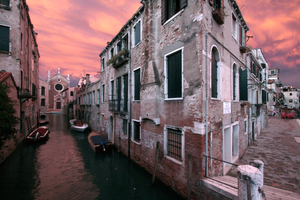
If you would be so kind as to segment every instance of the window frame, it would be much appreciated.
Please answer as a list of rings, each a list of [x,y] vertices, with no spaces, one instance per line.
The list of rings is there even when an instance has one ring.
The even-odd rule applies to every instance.
[[[133,96],[133,101],[140,101],[140,93],[139,95],[139,99],[136,99],[136,85],[135,72],[139,70],[140,72],[140,77],[139,90],[140,92],[141,80],[141,67],[139,67],[133,70],[133,79],[132,77],[133,82],[133,86],[132,90]]]
[[[7,44],[3,43],[3,46],[1,43],[0,47],[2,48],[2,47],[5,49],[1,50],[0,48],[0,53],[7,53],[11,52],[11,46],[10,37],[11,27],[7,25],[3,24],[0,24],[0,27],[7,28],[8,34],[8,38],[4,38],[7,39]]]
[[[101,58],[101,71],[104,71],[105,69],[105,57]]]
[[[134,46],[132,46],[133,48],[138,45],[142,42],[142,20],[140,19],[138,20],[137,21],[133,26],[132,29],[132,42],[133,40],[132,45]],[[136,33],[135,28],[138,23],[140,23],[140,34],[139,32],[140,36],[140,41],[136,42],[135,39]]]
[[[238,33],[237,27],[238,23],[237,22],[237,18],[233,12],[232,13],[232,18],[231,16],[232,24],[232,34],[233,38],[237,41],[237,34],[238,36],[237,31]]]
[[[142,140],[141,135],[141,122],[140,120],[132,119],[132,138],[131,136],[132,140],[131,138],[132,142],[133,142],[137,144],[141,144],[141,138]],[[140,127],[139,125],[139,141],[138,141],[134,139],[135,137],[134,138],[135,134],[134,136],[135,132],[135,125],[134,127],[135,123],[139,123]]]
[[[210,56],[211,60],[210,65],[210,87],[211,99],[213,99],[217,100],[221,99],[221,82],[220,84],[221,76],[221,67],[222,63],[221,62],[221,58],[220,51],[216,45],[213,45],[210,52]],[[217,78],[215,85],[216,83],[216,94],[217,92],[216,98],[213,94],[213,75],[212,69],[213,65],[212,59],[213,61],[213,51],[215,47],[218,58],[218,61],[216,65],[217,66],[216,73],[216,80]]]
[[[185,133],[183,128],[175,126],[169,125],[165,125],[164,128],[164,155],[167,159],[172,161],[180,165],[184,165],[185,155]],[[181,131],[181,161],[168,155],[168,129],[178,130]]]
[[[184,62],[184,47],[180,47],[164,55],[164,72],[165,78],[164,85],[165,83],[164,92],[164,99],[167,100],[183,100],[183,82]],[[181,51],[181,97],[175,97],[169,98],[168,91],[169,93],[168,78],[168,63],[168,59],[166,58],[178,52]]]
[[[101,102],[104,103],[105,101],[105,84],[102,84],[102,97]]]

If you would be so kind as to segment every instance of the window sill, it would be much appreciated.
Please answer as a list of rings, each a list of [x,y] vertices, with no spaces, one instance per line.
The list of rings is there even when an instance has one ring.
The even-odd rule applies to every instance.
[[[184,9],[181,10],[174,15],[166,21],[163,25],[164,26],[169,23],[169,22],[173,20],[178,16],[184,12]]]
[[[165,155],[165,159],[166,158],[171,161],[179,165],[183,166],[183,162],[181,162],[169,156]]]
[[[141,145],[141,141],[137,142],[139,141],[131,140],[132,142],[138,145]]]
[[[167,98],[163,99],[166,101],[183,101],[183,98],[181,97],[177,98]]]
[[[132,46],[132,49],[137,48],[137,46],[138,46],[142,43],[142,39],[140,42]]]
[[[211,97],[211,100],[216,101],[221,101],[221,99],[217,98],[215,98]]]
[[[133,102],[138,103],[140,103],[140,100],[133,100]]]

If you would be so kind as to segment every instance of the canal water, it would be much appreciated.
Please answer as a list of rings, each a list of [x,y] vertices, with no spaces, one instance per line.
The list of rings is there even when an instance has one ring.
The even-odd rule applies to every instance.
[[[8,200],[21,199],[40,199],[44,200],[49,199],[103,199],[107,200],[128,199],[132,200],[137,199],[143,200],[152,199],[183,199],[157,179],[153,185],[151,183],[151,175],[134,163],[121,153],[118,153],[115,149],[112,153],[96,155],[90,147],[87,139],[88,133],[83,133],[75,132],[70,130],[68,120],[66,116],[59,114],[48,114],[50,132],[50,138],[46,143],[40,144],[32,144],[24,143],[19,146],[14,153],[5,160],[0,166],[0,199]]]

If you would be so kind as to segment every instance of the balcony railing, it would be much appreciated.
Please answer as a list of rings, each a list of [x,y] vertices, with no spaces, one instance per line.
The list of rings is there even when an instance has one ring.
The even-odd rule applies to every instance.
[[[124,105],[124,101],[123,100],[119,100],[114,99],[110,100],[109,101],[109,111],[116,112],[126,112],[128,111],[127,106],[127,101]]]

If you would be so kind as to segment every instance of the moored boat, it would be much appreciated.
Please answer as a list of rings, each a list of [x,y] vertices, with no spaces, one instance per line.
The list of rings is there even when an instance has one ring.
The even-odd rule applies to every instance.
[[[88,124],[84,123],[81,122],[81,120],[71,119],[70,122],[71,126],[70,128],[75,131],[82,132],[83,132],[88,128]]]
[[[100,153],[112,151],[113,146],[112,142],[111,142],[106,139],[101,135],[97,133],[93,132],[91,132],[88,137],[88,141],[91,147],[96,153]]]
[[[49,137],[50,131],[48,128],[43,126],[44,127],[40,127],[31,132],[26,138],[26,141],[29,142],[45,141]]]

